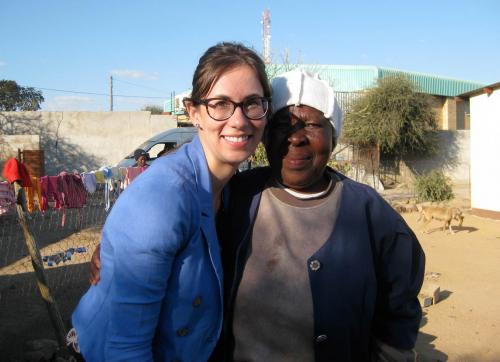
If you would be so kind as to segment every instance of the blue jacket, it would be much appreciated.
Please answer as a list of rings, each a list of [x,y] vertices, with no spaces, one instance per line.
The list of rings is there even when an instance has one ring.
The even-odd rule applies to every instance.
[[[76,330],[81,351],[87,361],[202,361],[207,360],[216,343],[222,328],[223,279],[219,245],[215,228],[210,177],[202,146],[197,136],[191,143],[185,145],[171,155],[159,159],[146,171],[136,178],[118,199],[105,223],[101,243],[101,281],[83,296],[72,317],[73,326]]]
[[[423,282],[425,257],[417,238],[401,217],[372,189],[338,174],[343,181],[340,208],[333,233],[320,249],[310,256],[307,262],[314,312],[314,334],[310,339],[314,347],[315,361],[370,361],[375,339],[402,350],[411,350],[415,344],[421,318],[421,309],[417,296]],[[231,197],[225,222],[228,226],[223,235],[223,253],[225,274],[226,316],[223,341],[218,347],[218,352],[225,351],[225,360],[232,360],[233,339],[232,334],[232,319],[236,294],[251,247],[251,235],[262,192],[270,175],[270,168],[259,168],[238,175],[231,180]]]

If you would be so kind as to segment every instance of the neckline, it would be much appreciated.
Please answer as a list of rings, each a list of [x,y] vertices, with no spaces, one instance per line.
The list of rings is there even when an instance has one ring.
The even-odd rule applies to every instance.
[[[331,177],[328,186],[322,191],[315,193],[305,193],[293,190],[289,188],[288,188],[279,182],[277,181],[278,186],[286,192],[296,198],[302,200],[308,200],[318,198],[324,196],[330,191],[333,181]]]

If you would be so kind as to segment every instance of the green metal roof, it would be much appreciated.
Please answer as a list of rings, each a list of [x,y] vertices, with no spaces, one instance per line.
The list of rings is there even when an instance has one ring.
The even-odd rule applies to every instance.
[[[358,92],[376,85],[379,78],[384,78],[399,75],[403,75],[407,77],[415,83],[421,92],[436,95],[453,97],[471,91],[484,86],[484,84],[421,73],[374,66],[352,65],[327,65],[313,64],[287,65],[273,64],[268,66],[268,73],[271,78],[276,75],[288,70],[300,67],[319,74],[322,79],[327,80],[336,92]]]
[[[362,65],[332,65],[310,64],[290,64],[286,65],[280,64],[272,64],[267,66],[268,77],[272,78],[281,73],[300,67],[319,74],[322,79],[327,80],[334,89],[338,100],[342,109],[347,109],[353,100],[357,98],[363,90],[376,86],[378,79],[383,78],[400,75],[406,76],[415,83],[421,92],[433,95],[453,97],[474,91],[485,86],[484,84],[416,72],[412,72],[382,67]],[[176,107],[172,104],[172,99],[167,99],[164,103],[164,111],[169,111],[175,114],[180,114],[184,112]]]

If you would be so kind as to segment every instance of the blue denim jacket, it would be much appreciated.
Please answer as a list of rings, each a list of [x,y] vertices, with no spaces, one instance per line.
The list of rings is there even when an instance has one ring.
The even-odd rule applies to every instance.
[[[116,202],[104,226],[101,244],[101,281],[83,296],[72,317],[73,326],[76,330],[81,351],[87,361],[200,361],[207,360],[215,345],[222,328],[222,285],[223,279],[219,245],[215,227],[210,177],[204,153],[200,142],[197,136],[191,143],[185,145],[171,155],[158,159],[150,168],[135,179]]]

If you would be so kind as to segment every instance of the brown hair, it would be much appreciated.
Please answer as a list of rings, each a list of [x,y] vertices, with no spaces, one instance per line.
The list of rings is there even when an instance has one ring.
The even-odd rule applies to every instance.
[[[245,65],[250,66],[255,72],[260,82],[264,92],[264,97],[271,97],[271,89],[265,69],[265,65],[262,59],[254,51],[240,43],[230,42],[221,42],[209,48],[201,57],[193,76],[192,87],[191,101],[196,101],[207,95],[215,82],[221,77],[223,73],[238,66]]]

